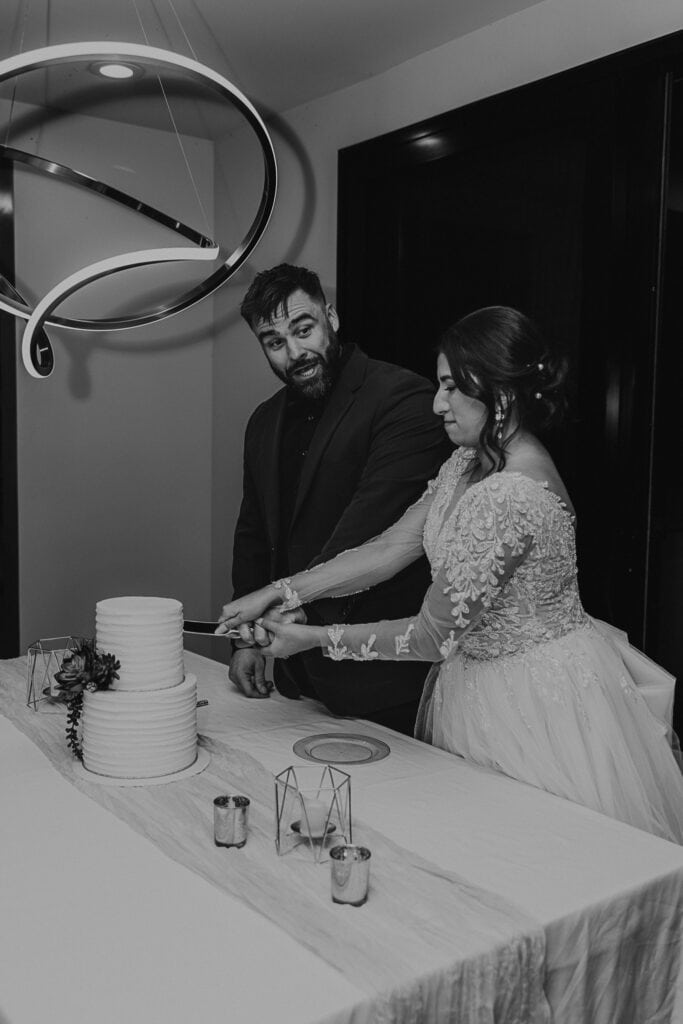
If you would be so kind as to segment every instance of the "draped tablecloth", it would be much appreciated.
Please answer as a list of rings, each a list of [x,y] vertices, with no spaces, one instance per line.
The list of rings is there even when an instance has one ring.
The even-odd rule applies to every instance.
[[[253,971],[245,970],[244,953],[264,926],[262,918],[240,906],[241,934],[230,928],[225,969],[234,973],[225,1019],[259,1022],[267,1005],[279,1020],[447,1020],[446,1007],[455,1007],[454,1020],[542,1021],[546,1006],[535,990],[544,938],[548,946],[546,988],[557,1021],[678,1020],[681,911],[683,904],[683,850],[503,777],[469,767],[457,759],[368,723],[332,719],[311,702],[247,701],[225,684],[224,668],[197,656],[186,655],[210,707],[200,710],[200,728],[213,760],[203,775],[164,787],[112,790],[79,782],[82,789],[150,838],[165,852],[228,893],[231,918],[237,901],[245,902],[278,925],[263,942],[263,1007],[254,1007]],[[359,819],[354,837],[373,848],[372,897],[363,909],[334,907],[329,900],[329,868],[275,856],[272,841],[272,774],[296,761],[291,744],[306,734],[330,730],[371,732],[389,742],[393,753],[385,761],[351,768],[354,805]],[[24,709],[23,661],[3,665],[0,709],[25,731],[31,731],[63,772],[71,769],[61,740],[63,720]],[[252,796],[250,839],[243,851],[218,851],[212,846],[211,797],[231,785]],[[15,820],[26,823],[31,796],[7,780],[16,764],[11,758],[3,778]],[[184,961],[193,977],[196,950],[207,954],[201,932],[205,917],[183,916],[192,938]],[[60,870],[46,849],[40,883]],[[90,884],[110,876],[107,858],[91,873]],[[287,992],[293,986],[297,998],[282,1001],[283,975]],[[87,861],[88,837],[74,837]],[[156,1020],[147,998],[141,1020]],[[25,874],[19,881],[26,897],[33,895]],[[178,896],[178,883],[166,896],[170,908]],[[302,959],[293,973],[287,963],[295,954]],[[247,999],[239,975],[250,978]],[[13,838],[21,855],[20,824]]]

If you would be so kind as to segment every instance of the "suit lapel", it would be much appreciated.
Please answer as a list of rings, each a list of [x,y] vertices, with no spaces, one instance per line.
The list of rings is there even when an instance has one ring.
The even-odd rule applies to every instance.
[[[263,496],[267,530],[273,547],[277,544],[279,531],[279,491],[280,483],[279,460],[281,441],[286,405],[286,388],[274,395],[272,415],[266,423],[259,448],[258,472],[260,477],[258,489]]]
[[[297,496],[290,526],[293,526],[310,489],[320,462],[330,441],[341,422],[356,399],[356,393],[360,387],[365,376],[368,357],[352,344],[351,352],[331,393],[315,432],[302,469]]]

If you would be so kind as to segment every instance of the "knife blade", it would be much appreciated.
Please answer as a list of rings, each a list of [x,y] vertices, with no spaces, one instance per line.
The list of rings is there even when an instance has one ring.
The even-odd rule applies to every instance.
[[[215,631],[219,624],[218,622],[194,620],[185,620],[183,624],[183,631],[187,633],[207,635],[216,635]],[[239,639],[240,635],[238,629],[232,629],[227,632],[222,634],[217,634],[218,638],[235,639]]]

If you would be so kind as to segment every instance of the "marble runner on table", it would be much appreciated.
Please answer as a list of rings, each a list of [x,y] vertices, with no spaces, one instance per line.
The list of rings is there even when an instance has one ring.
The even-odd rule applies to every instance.
[[[318,864],[296,852],[279,858],[274,845],[274,776],[246,751],[214,739],[200,737],[200,744],[211,753],[211,763],[203,773],[167,785],[116,789],[89,783],[78,775],[64,736],[65,715],[35,712],[25,706],[25,658],[0,665],[0,711],[41,749],[58,771],[76,787],[156,845],[162,852],[258,911],[368,994],[365,1002],[349,1010],[348,1023],[416,1024],[428,1020],[457,1020],[459,1024],[547,1024],[549,1012],[543,989],[545,940],[542,927],[513,905],[404,849],[363,822],[354,819],[354,839],[372,850],[369,902],[359,909],[331,903],[329,863]],[[213,798],[223,792],[243,793],[251,799],[248,842],[242,850],[216,848],[213,839]]]

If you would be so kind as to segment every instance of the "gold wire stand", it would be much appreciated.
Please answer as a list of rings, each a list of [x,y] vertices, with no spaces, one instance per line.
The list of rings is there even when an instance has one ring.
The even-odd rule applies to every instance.
[[[341,843],[352,843],[351,802],[351,777],[345,772],[332,766],[297,765],[289,767],[275,776],[275,803],[276,807],[275,842],[277,853],[281,856],[298,847],[303,847],[316,863],[328,858],[330,848]],[[324,810],[318,829],[313,828],[308,811],[312,803]]]
[[[72,636],[39,639],[28,648],[27,669],[27,682],[26,705],[36,712],[39,708],[39,704],[46,702],[53,704],[65,702],[60,695],[54,676],[61,670],[64,658],[78,646],[80,638]]]

